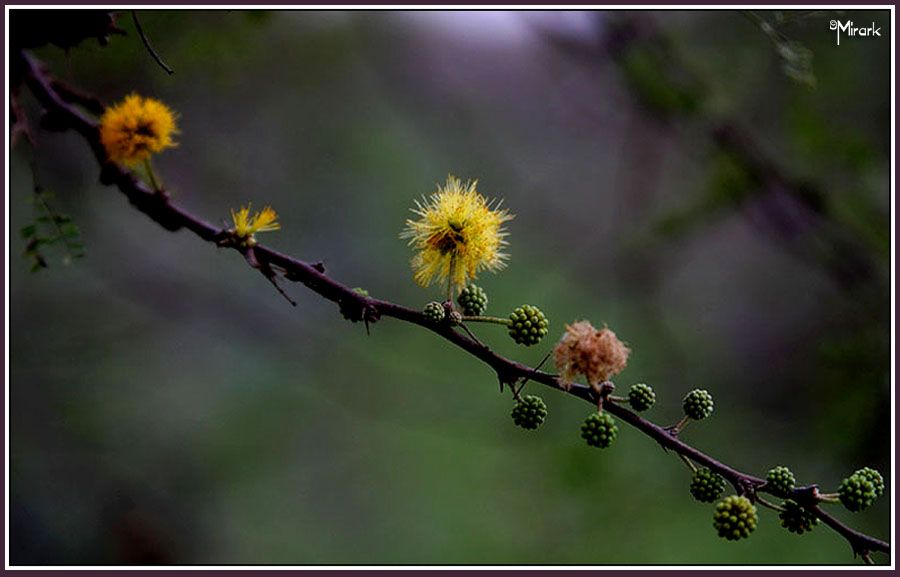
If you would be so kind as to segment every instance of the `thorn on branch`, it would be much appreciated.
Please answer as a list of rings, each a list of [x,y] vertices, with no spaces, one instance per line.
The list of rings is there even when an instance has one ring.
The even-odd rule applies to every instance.
[[[248,263],[252,267],[260,271],[282,296],[293,306],[297,306],[297,304],[284,290],[277,282],[277,274],[268,262],[259,260],[253,247],[249,247],[242,251],[242,253]]]
[[[169,67],[161,58],[157,52],[153,48],[144,32],[137,15],[137,11],[133,10],[131,12],[134,23],[138,33],[143,42],[144,46],[159,66],[165,70],[170,75],[174,74],[174,70]]]

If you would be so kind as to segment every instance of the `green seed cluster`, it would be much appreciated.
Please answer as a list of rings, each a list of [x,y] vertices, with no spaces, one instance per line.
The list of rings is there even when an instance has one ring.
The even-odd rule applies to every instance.
[[[788,467],[782,466],[778,466],[768,471],[766,478],[767,483],[765,487],[774,493],[781,496],[786,496],[792,491],[795,485],[795,478],[792,472]]]
[[[878,495],[875,485],[866,475],[857,472],[843,480],[838,490],[839,497],[842,504],[849,510],[855,512],[863,510],[870,506],[874,502]]]
[[[629,404],[634,410],[639,412],[644,411],[652,407],[655,402],[656,397],[652,388],[648,385],[641,383],[632,386],[629,391],[628,396]]]
[[[683,401],[683,408],[685,415],[694,420],[701,420],[711,415],[713,411],[714,405],[712,395],[704,389],[696,389],[689,392],[685,397]]]
[[[714,526],[719,536],[729,540],[737,540],[748,537],[755,529],[758,523],[758,516],[755,506],[744,496],[731,495],[727,497],[716,505],[716,510],[714,516]]]
[[[537,307],[527,304],[516,308],[510,315],[509,334],[516,343],[529,346],[539,343],[548,333],[548,322],[544,314]]]
[[[783,511],[779,513],[779,518],[781,522],[781,526],[793,533],[801,534],[811,531],[813,527],[818,524],[818,520],[815,515],[794,501],[789,499],[782,504]]]
[[[548,413],[547,406],[541,397],[533,395],[524,396],[513,408],[511,415],[515,424],[520,427],[531,430],[538,428],[544,421]]]
[[[879,497],[883,495],[885,487],[884,480],[881,474],[877,471],[868,467],[856,471],[854,474],[864,477],[872,483],[876,492],[876,497]]]
[[[465,287],[457,298],[458,303],[462,309],[464,315],[469,316],[480,316],[485,312],[488,302],[488,297],[484,290],[475,285],[469,285]]]
[[[581,428],[581,437],[586,440],[588,445],[600,448],[608,448],[616,438],[618,430],[614,420],[609,414],[605,413],[593,413],[586,419]]]
[[[445,317],[445,311],[444,307],[440,302],[433,301],[426,304],[423,311],[424,314],[429,321],[436,324],[442,322]]]
[[[693,475],[690,486],[690,494],[698,501],[708,503],[714,502],[725,489],[726,483],[723,477],[708,468],[700,468]]]

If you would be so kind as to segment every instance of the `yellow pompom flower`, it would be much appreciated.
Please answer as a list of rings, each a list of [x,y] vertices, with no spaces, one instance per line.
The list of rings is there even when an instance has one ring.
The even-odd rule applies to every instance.
[[[261,212],[250,215],[251,207],[249,203],[246,207],[242,207],[239,211],[232,210],[231,214],[234,225],[230,232],[241,239],[247,245],[252,246],[257,243],[253,235],[258,232],[267,232],[280,230],[280,225],[277,221],[278,216],[274,209],[267,205]]]
[[[499,204],[484,198],[476,189],[477,181],[463,182],[450,174],[444,186],[438,185],[438,189],[422,202],[416,201],[416,208],[411,210],[421,218],[416,220],[408,219],[400,238],[409,238],[409,243],[417,252],[411,261],[415,281],[421,286],[428,287],[435,279],[446,280],[450,289],[454,286],[461,289],[482,270],[496,271],[504,267],[508,255],[500,251],[506,244],[503,224],[514,217],[504,209],[500,209]]]
[[[163,103],[151,98],[144,98],[133,92],[121,102],[106,109],[100,120],[100,138],[109,160],[132,166],[140,162],[149,160],[150,156],[177,145],[173,140],[173,135],[177,133],[174,113]]]

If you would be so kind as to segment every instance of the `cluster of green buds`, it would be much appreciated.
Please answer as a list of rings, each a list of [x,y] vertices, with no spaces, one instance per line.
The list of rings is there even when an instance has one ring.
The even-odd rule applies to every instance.
[[[759,525],[758,505],[777,510],[780,525],[792,533],[800,535],[811,531],[818,523],[815,510],[796,489],[797,484],[793,472],[783,464],[767,471],[764,484],[746,494],[734,494],[721,498],[726,488],[726,480],[722,475],[708,467],[699,467],[686,457],[680,456],[691,470],[690,495],[700,503],[714,503],[713,526],[719,536],[732,542],[749,537]],[[511,338],[517,343],[526,346],[538,345],[548,333],[549,323],[543,312],[535,306],[527,304],[515,308],[507,318],[485,316],[489,300],[485,290],[471,283],[461,290],[455,302],[429,302],[422,311],[428,324],[456,326],[479,322],[505,325]],[[627,404],[635,412],[651,410],[658,398],[652,387],[644,383],[631,385],[625,398],[601,392],[597,410],[588,415],[581,426],[581,437],[589,446],[604,449],[612,446],[619,434],[615,419],[603,407],[604,402]],[[884,479],[872,468],[863,468],[844,479],[834,494],[819,494],[816,503],[840,502],[851,511],[860,511],[869,507],[884,491]],[[512,387],[515,403],[510,414],[515,425],[526,430],[537,430],[546,420],[548,413],[547,405],[541,397],[534,395],[520,395],[522,386]],[[683,419],[666,430],[675,437],[691,422],[709,418],[714,412],[714,398],[707,389],[695,388],[682,398]],[[564,337],[554,354],[563,346],[577,346],[584,334],[599,341],[610,336],[583,323],[567,326],[568,337]],[[578,358],[561,354],[568,370],[563,372],[565,377],[580,371],[593,383],[591,367],[585,368]],[[757,492],[765,492],[781,498],[781,504],[768,503]],[[628,349],[623,346],[618,349],[627,355]]]
[[[758,518],[753,501],[777,511],[780,525],[792,533],[800,535],[811,531],[819,523],[814,509],[795,497],[796,484],[796,479],[792,471],[786,466],[775,466],[767,472],[765,484],[758,489],[785,499],[780,505],[770,503],[757,494],[746,496],[729,496],[717,504],[714,515],[714,526],[720,536],[729,540],[738,540],[749,536],[758,525]],[[842,481],[837,493],[829,494],[816,493],[816,504],[841,502],[849,511],[860,511],[870,506],[884,491],[884,480],[876,470],[867,467],[858,470]],[[713,502],[725,487],[725,479],[708,469],[695,469],[690,490],[695,499],[702,502]]]
[[[516,425],[528,430],[533,430],[538,428],[544,421],[548,413],[547,406],[541,397],[533,395],[529,395],[519,398],[512,410],[511,416]]]
[[[856,471],[848,477],[842,480],[838,490],[838,497],[841,503],[849,510],[853,512],[861,511],[872,505],[877,498],[883,495],[885,487],[883,478],[879,472],[868,467]]]
[[[533,346],[542,341],[549,331],[549,321],[543,312],[534,305],[524,304],[514,309],[507,318],[485,316],[489,299],[485,290],[472,283],[463,288],[457,298],[458,310],[451,299],[444,303],[434,301],[424,305],[423,314],[429,323],[436,324],[448,323],[455,326],[466,323],[488,323],[506,326],[510,337],[517,343],[526,346]]]

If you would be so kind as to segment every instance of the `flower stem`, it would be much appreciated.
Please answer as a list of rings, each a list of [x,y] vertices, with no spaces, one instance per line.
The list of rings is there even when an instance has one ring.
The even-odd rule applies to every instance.
[[[677,436],[691,420],[689,417],[685,416],[676,424],[667,428],[670,434]]]
[[[836,503],[840,502],[839,493],[825,493],[823,494],[821,493],[817,495],[818,500],[821,501],[831,503]]]
[[[785,510],[780,506],[772,503],[763,498],[757,494],[755,497],[756,501],[762,505],[768,508],[779,512],[783,512]]]
[[[697,468],[688,458],[683,455],[679,453],[678,452],[678,456],[685,464],[691,471],[692,473],[696,473],[697,472]]]
[[[450,303],[451,309],[453,308],[453,291],[454,277],[456,265],[456,253],[451,254],[448,274],[447,291],[447,299]]]
[[[144,167],[149,179],[154,192],[161,192],[161,188],[159,184],[149,158],[144,160]]]
[[[501,325],[508,326],[512,324],[512,320],[497,317],[483,316],[463,316],[462,319],[463,321],[488,323],[497,324]]]

